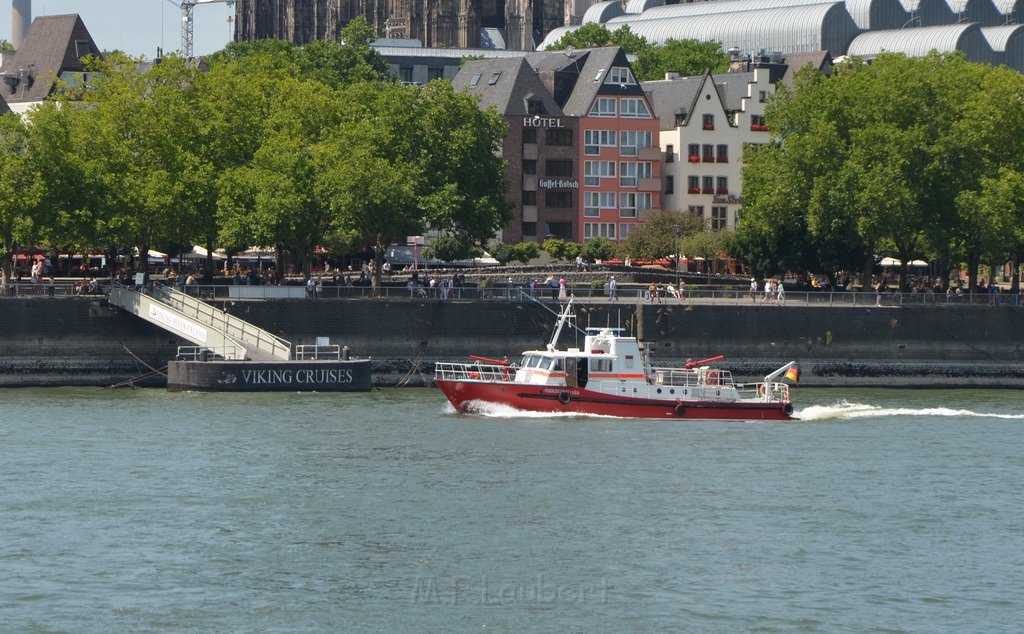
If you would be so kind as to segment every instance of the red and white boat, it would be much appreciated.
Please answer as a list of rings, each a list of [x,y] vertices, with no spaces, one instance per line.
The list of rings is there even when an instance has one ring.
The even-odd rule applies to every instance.
[[[519,363],[473,356],[472,363],[436,362],[434,382],[459,412],[483,411],[490,405],[503,405],[526,411],[599,415],[640,418],[742,420],[792,420],[793,407],[790,401],[790,385],[796,383],[799,373],[794,361],[790,362],[755,383],[736,384],[730,372],[709,365],[723,357],[688,362],[682,367],[651,367],[636,338],[620,336],[614,328],[594,328],[586,330],[584,348],[557,349],[555,345],[565,325],[574,319],[571,299],[561,312],[551,341],[545,350],[525,351]]]

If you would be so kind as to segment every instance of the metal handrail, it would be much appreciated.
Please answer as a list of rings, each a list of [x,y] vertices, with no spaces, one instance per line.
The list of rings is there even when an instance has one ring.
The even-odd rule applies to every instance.
[[[187,294],[162,285],[154,285],[151,290],[154,297],[163,301],[192,319],[219,330],[226,336],[254,346],[259,350],[281,359],[288,359],[291,355],[291,344],[286,340],[229,314]]]

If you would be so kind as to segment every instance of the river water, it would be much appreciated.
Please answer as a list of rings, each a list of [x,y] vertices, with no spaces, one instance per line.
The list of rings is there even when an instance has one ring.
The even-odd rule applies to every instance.
[[[209,631],[226,632],[1018,632],[1024,617],[1024,394],[1018,391],[796,389],[798,423],[666,422],[496,413],[472,416],[454,414],[436,389],[400,389],[361,394],[204,394],[68,388],[0,391],[0,630],[15,632]]]

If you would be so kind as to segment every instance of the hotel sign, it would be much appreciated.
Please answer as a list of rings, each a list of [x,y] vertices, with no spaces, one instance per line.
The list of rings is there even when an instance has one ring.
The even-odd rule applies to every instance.
[[[729,195],[715,195],[712,202],[720,204],[743,204],[743,197],[731,194]]]
[[[564,128],[566,127],[562,121],[555,117],[542,117],[537,115],[523,118],[523,128]]]

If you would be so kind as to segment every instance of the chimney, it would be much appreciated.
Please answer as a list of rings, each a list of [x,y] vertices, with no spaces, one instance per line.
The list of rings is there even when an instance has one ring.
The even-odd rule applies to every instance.
[[[20,50],[25,36],[28,31],[32,21],[31,12],[31,0],[12,0],[12,32],[11,43],[15,50]]]

